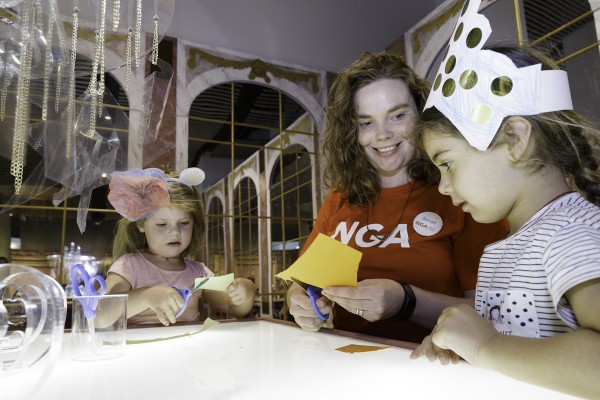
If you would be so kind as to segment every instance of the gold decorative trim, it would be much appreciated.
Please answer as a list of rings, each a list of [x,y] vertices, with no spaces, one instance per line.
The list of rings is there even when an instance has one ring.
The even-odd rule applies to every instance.
[[[258,158],[255,156],[248,159],[241,166],[233,175],[234,183],[237,179],[236,189],[243,178],[248,177],[252,181],[250,174],[247,173],[247,171],[259,171]]]
[[[417,54],[420,53],[421,49],[420,37],[431,32],[431,31],[436,30],[447,23],[449,19],[453,17],[461,11],[463,5],[463,1],[457,1],[455,4],[447,9],[441,14],[437,17],[422,26],[416,30],[412,35],[413,54]]]
[[[302,82],[309,82],[314,93],[319,93],[318,75],[314,73],[295,72],[283,69],[277,66],[258,59],[249,60],[245,61],[228,59],[214,55],[199,49],[190,47],[188,50],[188,57],[187,64],[189,69],[194,69],[198,66],[197,59],[202,59],[223,68],[243,69],[250,68],[248,79],[253,80],[257,78],[262,78],[266,83],[270,83],[271,79],[268,75],[268,73],[275,77],[284,79],[299,84]]]
[[[79,25],[79,38],[93,44],[96,39],[95,34],[95,30]],[[116,42],[119,44],[123,43],[124,44],[127,38],[127,34],[119,33],[106,33],[104,42]],[[67,21],[63,21],[62,24],[65,32],[72,32],[72,24]]]

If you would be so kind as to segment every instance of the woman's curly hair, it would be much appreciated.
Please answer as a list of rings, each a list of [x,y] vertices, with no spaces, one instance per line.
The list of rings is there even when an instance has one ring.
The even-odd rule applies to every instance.
[[[358,126],[357,109],[354,101],[357,91],[370,83],[384,79],[402,79],[408,86],[419,112],[423,110],[430,87],[429,83],[416,74],[401,57],[386,53],[370,53],[366,52],[336,77],[329,90],[329,106],[327,110],[327,126],[324,132],[324,141],[322,152],[326,166],[324,170],[324,182],[327,187],[343,193],[351,204],[366,206],[376,201],[381,189],[380,178],[374,167],[370,164],[364,150],[358,143]],[[407,170],[411,178],[422,180],[425,176],[422,163],[423,157],[413,157]]]

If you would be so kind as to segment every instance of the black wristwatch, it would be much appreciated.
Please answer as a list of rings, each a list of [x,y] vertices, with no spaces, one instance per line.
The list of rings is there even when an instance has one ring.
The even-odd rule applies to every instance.
[[[413,290],[409,284],[404,282],[400,282],[400,284],[403,288],[405,294],[403,303],[397,315],[393,319],[397,321],[405,321],[409,319],[413,313],[416,305],[416,297]]]

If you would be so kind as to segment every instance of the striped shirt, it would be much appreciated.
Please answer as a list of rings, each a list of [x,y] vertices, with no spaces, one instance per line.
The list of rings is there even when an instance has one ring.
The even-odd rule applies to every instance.
[[[498,331],[505,334],[537,338],[551,336],[577,329],[578,321],[564,294],[570,289],[584,282],[600,277],[600,208],[584,199],[579,193],[570,193],[557,199],[544,207],[533,216],[512,236],[487,246],[481,258],[476,292],[475,309],[484,317],[490,320]]]

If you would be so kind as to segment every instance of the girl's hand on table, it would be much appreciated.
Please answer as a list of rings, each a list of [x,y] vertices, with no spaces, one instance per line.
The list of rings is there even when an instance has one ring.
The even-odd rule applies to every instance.
[[[437,325],[433,329],[432,334],[425,338],[422,344],[411,353],[411,358],[417,358],[421,355],[425,355],[431,361],[438,359],[444,365],[450,361],[455,364],[460,356],[471,364],[475,364],[478,351],[487,340],[499,334],[494,328],[491,323],[483,318],[469,305],[462,304],[446,308],[439,317]]]
[[[410,357],[412,359],[416,359],[421,357],[426,356],[429,361],[432,362],[439,360],[441,365],[447,365],[450,363],[455,364],[459,362],[460,358],[457,354],[450,350],[443,349],[433,344],[432,335],[429,335],[423,339],[423,342],[415,349],[411,352]]]

